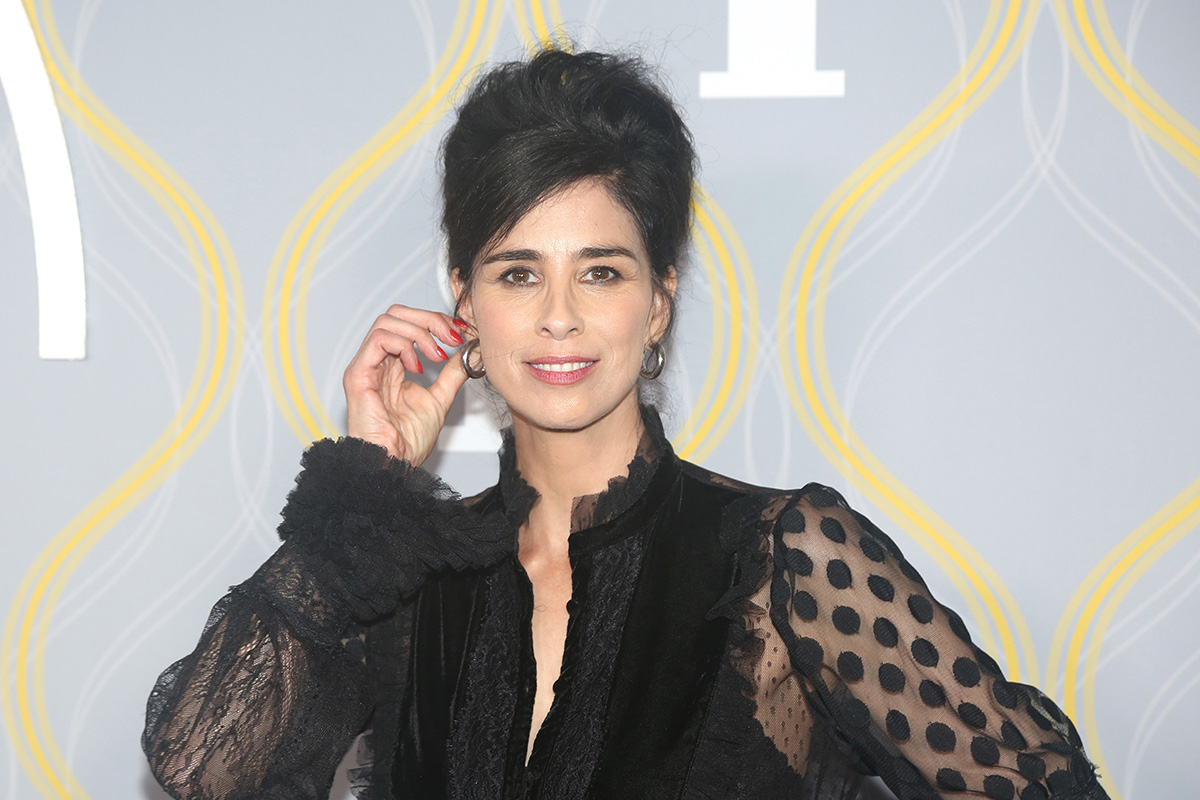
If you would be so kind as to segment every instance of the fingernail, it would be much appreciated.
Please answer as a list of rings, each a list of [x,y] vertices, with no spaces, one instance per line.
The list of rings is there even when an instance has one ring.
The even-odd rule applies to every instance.
[[[418,361],[417,366],[417,372],[421,374],[423,374],[423,368],[422,364]]]
[[[451,340],[456,344],[462,345],[464,342],[463,338],[460,335],[453,331],[450,331],[448,334]]]
[[[439,357],[443,360],[448,360],[448,357],[443,350],[439,347],[435,347],[435,351]]]
[[[460,327],[465,329],[469,327],[468,323],[458,318],[454,318],[452,323]]]

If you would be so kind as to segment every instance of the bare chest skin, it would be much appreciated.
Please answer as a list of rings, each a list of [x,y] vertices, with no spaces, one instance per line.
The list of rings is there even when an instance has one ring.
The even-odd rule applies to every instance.
[[[560,675],[569,615],[566,605],[572,594],[572,581],[570,564],[565,548],[558,554],[535,549],[527,550],[523,547],[520,559],[532,585],[534,608],[532,619],[532,641],[536,666],[536,689],[526,759],[530,757],[537,734],[547,715],[554,699],[554,684]]]

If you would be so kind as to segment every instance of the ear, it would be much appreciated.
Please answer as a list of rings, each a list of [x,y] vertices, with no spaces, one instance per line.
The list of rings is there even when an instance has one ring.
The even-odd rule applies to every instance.
[[[476,328],[471,295],[469,290],[462,278],[460,271],[456,269],[450,274],[450,285],[452,294],[457,300],[456,314],[470,325],[472,330]]]
[[[672,301],[676,293],[677,283],[677,272],[672,264],[667,269],[667,274],[663,280],[661,287],[655,285],[648,329],[649,334],[648,343],[659,341],[668,329],[671,317],[672,307]]]

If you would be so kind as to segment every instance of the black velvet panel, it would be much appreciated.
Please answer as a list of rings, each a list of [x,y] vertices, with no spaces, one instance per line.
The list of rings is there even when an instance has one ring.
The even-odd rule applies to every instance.
[[[723,507],[737,495],[702,484],[674,468],[675,483],[656,517],[623,636],[609,708],[609,724],[590,798],[676,798],[683,788],[724,655],[729,621],[706,617],[730,585],[733,575],[732,560],[720,545],[719,528]]]

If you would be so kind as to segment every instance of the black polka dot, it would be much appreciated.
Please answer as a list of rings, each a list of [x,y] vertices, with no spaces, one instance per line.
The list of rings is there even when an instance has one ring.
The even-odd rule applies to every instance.
[[[894,588],[891,582],[882,576],[871,574],[868,579],[868,586],[871,592],[879,599],[885,602],[891,602],[894,597]]]
[[[874,636],[880,644],[886,647],[895,647],[898,642],[898,632],[894,624],[885,618],[880,617],[875,620],[873,627]]]
[[[992,693],[998,703],[1004,707],[1010,709],[1015,709],[1018,701],[1017,694],[1011,685],[1005,681],[1001,680],[994,683],[992,689]]]
[[[905,688],[906,678],[903,672],[897,665],[889,663],[884,663],[879,668],[878,673],[881,686],[884,690],[893,693],[899,693]]]
[[[1046,781],[1052,793],[1052,794],[1065,793],[1074,787],[1076,782],[1074,776],[1066,770],[1059,769],[1053,772],[1047,777]]]
[[[940,707],[945,704],[946,698],[945,692],[940,685],[933,681],[927,679],[920,682],[918,691],[923,702],[930,707]]]
[[[911,645],[911,651],[914,658],[921,666],[932,667],[937,665],[939,659],[939,655],[935,646],[929,641],[923,638],[916,638]]]
[[[803,550],[787,547],[784,551],[784,561],[788,570],[797,575],[806,576],[811,574],[813,570],[813,563],[810,557]]]
[[[1064,724],[1067,718],[1054,702],[1048,697],[1042,696],[1041,705],[1051,718],[1060,724]]]
[[[829,517],[825,517],[821,519],[820,528],[823,534],[832,541],[838,543],[845,543],[846,535],[842,525],[838,520]]]
[[[1022,776],[1031,781],[1040,781],[1045,777],[1046,771],[1046,766],[1044,760],[1040,757],[1036,755],[1025,753],[1020,753],[1017,757],[1017,767]]]
[[[959,705],[957,710],[960,718],[964,723],[973,728],[980,729],[986,727],[987,721],[985,713],[977,706],[968,702],[964,702]]]
[[[814,639],[807,637],[799,637],[794,646],[794,657],[800,664],[811,667],[815,667],[820,665],[824,656],[824,651],[820,644]]]
[[[1048,800],[1049,796],[1044,788],[1039,783],[1031,783],[1022,790],[1020,796],[1021,800]]]
[[[1074,748],[1068,743],[1064,741],[1054,740],[1056,741],[1045,742],[1042,746],[1049,751],[1064,755],[1069,755],[1074,752]]]
[[[801,590],[796,592],[793,598],[793,607],[797,615],[802,619],[808,621],[815,619],[818,613],[818,607],[815,599],[811,594],[806,591]]]
[[[855,698],[851,697],[843,701],[840,705],[840,707],[845,723],[851,727],[861,728],[867,726],[870,721],[870,715],[869,710],[865,703]]]
[[[910,563],[903,559],[900,559],[898,563],[901,571],[905,576],[917,583],[924,585],[924,582],[919,573]]]
[[[837,606],[832,613],[832,619],[836,628],[842,633],[848,635],[856,634],[860,628],[860,618],[857,612],[853,609],[847,606]]]
[[[952,729],[948,726],[939,722],[933,722],[928,725],[926,729],[926,739],[932,749],[939,752],[952,752],[956,745],[956,737]]]
[[[936,781],[939,788],[951,791],[966,791],[966,783],[962,775],[956,770],[949,768],[941,768],[936,775]]]
[[[933,607],[929,600],[923,596],[918,594],[912,594],[908,599],[908,606],[914,618],[918,622],[925,625],[933,620]]]
[[[995,676],[1001,676],[1002,672],[999,666],[989,654],[982,650],[973,646],[972,648],[976,658],[982,670],[988,674]]]
[[[908,721],[905,715],[897,710],[890,710],[885,719],[885,726],[890,736],[894,739],[900,741],[907,741],[910,735],[910,729]]]
[[[971,753],[976,762],[982,765],[988,766],[992,766],[998,763],[1000,754],[997,745],[991,740],[987,738],[977,736],[972,740],[971,747]]]
[[[829,582],[834,588],[841,589],[846,589],[851,585],[852,581],[851,573],[850,569],[846,563],[839,559],[834,559],[829,561],[826,571],[827,578]]]
[[[1011,780],[1005,777],[998,775],[990,775],[985,777],[984,782],[984,790],[987,796],[993,800],[1012,800],[1015,793],[1015,787]]]
[[[856,682],[862,679],[864,672],[863,662],[857,654],[851,651],[844,651],[839,655],[837,664],[839,672],[845,681]]]
[[[978,666],[975,661],[965,657],[958,657],[953,664],[953,673],[958,683],[965,687],[974,687],[980,682],[980,672]]]
[[[1018,728],[1010,722],[1006,721],[1001,725],[1001,736],[1005,745],[1014,750],[1024,750],[1027,746],[1027,742],[1025,738]]]
[[[829,507],[837,504],[839,497],[835,491],[828,487],[822,486],[818,484],[810,484],[811,488],[807,487],[804,495],[814,507]]]
[[[859,541],[860,548],[865,556],[873,562],[882,563],[886,557],[886,549],[879,541],[868,535],[863,535]]]
[[[971,641],[969,632],[966,627],[961,617],[952,609],[944,608],[948,620],[949,626],[958,638],[967,643]]]
[[[779,520],[784,529],[791,532],[803,532],[805,528],[805,518],[802,512],[794,508],[787,508],[780,516]]]
[[[1050,731],[1054,725],[1050,720],[1031,705],[1027,706],[1028,716],[1041,728],[1046,731]]]

